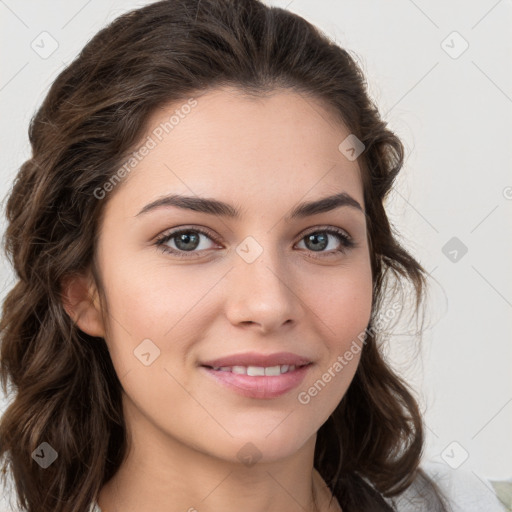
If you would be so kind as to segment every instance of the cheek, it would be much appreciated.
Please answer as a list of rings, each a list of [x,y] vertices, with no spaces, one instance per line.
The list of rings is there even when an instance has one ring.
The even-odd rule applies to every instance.
[[[306,388],[301,389],[305,393],[297,398],[301,404],[307,404],[328,416],[344,396],[356,372],[364,345],[365,334],[370,319],[372,307],[373,285],[369,261],[339,269],[329,277],[317,275],[310,284],[317,283],[313,288],[316,294],[311,295],[309,304],[315,313],[317,333],[324,339],[325,356]]]
[[[107,291],[113,315],[121,324],[131,327],[138,334],[146,335],[145,330],[158,333],[158,337],[162,337],[203,298],[216,280],[218,276],[204,273],[199,270],[193,271],[191,266],[176,266],[175,270],[160,262],[149,264],[139,264],[135,260],[122,262],[109,269],[111,278]]]
[[[126,259],[106,266],[106,274],[109,278],[105,283],[105,290],[108,300],[110,313],[108,342],[113,362],[120,374],[126,373],[130,369],[140,366],[140,361],[135,357],[140,345],[145,342],[149,351],[160,352],[153,366],[159,366],[169,362],[184,362],[189,341],[201,331],[202,327],[212,320],[205,310],[206,298],[208,294],[223,275],[223,271],[212,271],[211,267],[202,270],[192,266],[177,266],[173,270],[167,265],[158,262],[150,265]],[[145,341],[149,339],[157,348]]]
[[[297,401],[308,413],[308,417],[313,419],[314,427],[319,428],[339,404],[350,386],[358,367],[364,345],[366,330],[371,316],[372,294],[373,285],[370,276],[352,274],[336,280],[331,280],[328,292],[316,295],[316,314],[320,320],[316,323],[317,331],[324,341],[325,356],[307,382],[298,390]]]
[[[366,329],[370,319],[372,307],[373,285],[370,266],[362,264],[349,266],[327,275],[318,274],[309,280],[309,289],[315,291],[310,294],[308,299],[310,306],[315,312],[324,328],[323,333],[329,342],[342,348],[346,341],[351,339]]]

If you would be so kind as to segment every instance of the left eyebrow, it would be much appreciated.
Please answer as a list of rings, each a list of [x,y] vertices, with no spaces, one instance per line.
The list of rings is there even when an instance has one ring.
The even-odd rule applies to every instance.
[[[302,218],[330,211],[342,207],[347,206],[355,209],[366,215],[363,209],[358,201],[348,194],[344,192],[313,201],[300,203],[297,207],[294,208],[290,214],[285,217],[285,221],[289,221],[298,218]]]
[[[142,209],[136,216],[141,215],[158,208],[171,206],[203,213],[236,219],[240,219],[241,215],[241,210],[227,203],[215,199],[192,196],[187,196],[174,194],[160,198],[146,205]],[[294,208],[290,214],[285,217],[285,221],[290,221],[297,218],[302,218],[330,211],[338,208],[347,206],[365,213],[359,202],[347,193],[344,192],[313,201],[301,203]]]

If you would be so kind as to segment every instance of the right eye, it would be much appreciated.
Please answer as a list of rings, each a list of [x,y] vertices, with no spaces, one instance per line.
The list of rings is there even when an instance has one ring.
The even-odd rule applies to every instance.
[[[182,228],[165,234],[157,239],[155,243],[156,246],[165,253],[169,253],[181,257],[197,257],[201,255],[196,253],[210,249],[207,247],[201,247],[201,238],[206,238],[218,243],[214,236],[210,232],[200,228]],[[172,241],[175,247],[170,247],[167,243]],[[195,250],[199,248],[202,250]]]

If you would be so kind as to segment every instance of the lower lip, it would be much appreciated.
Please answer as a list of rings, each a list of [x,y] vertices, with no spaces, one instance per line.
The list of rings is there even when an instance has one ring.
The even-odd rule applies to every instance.
[[[297,368],[293,371],[284,373],[276,376],[250,376],[242,374],[238,374],[226,371],[214,370],[208,367],[203,366],[199,367],[208,374],[212,376],[215,380],[243,396],[252,398],[267,399],[278,397],[285,394],[295,388],[301,383],[312,364]]]

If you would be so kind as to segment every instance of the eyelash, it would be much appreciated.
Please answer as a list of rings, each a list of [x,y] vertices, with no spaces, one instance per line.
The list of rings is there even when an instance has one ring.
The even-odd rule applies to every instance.
[[[169,247],[165,244],[180,234],[193,232],[202,234],[206,236],[216,243],[221,244],[211,232],[203,228],[193,227],[190,228],[180,229],[163,235],[155,241],[155,246],[163,252],[171,254],[180,258],[193,258],[200,257],[200,251],[178,251]],[[330,227],[319,227],[303,235],[299,241],[312,234],[319,233],[326,233],[336,236],[341,243],[342,248],[323,253],[325,256],[311,256],[318,259],[346,252],[350,249],[357,247],[356,242],[341,229]]]

